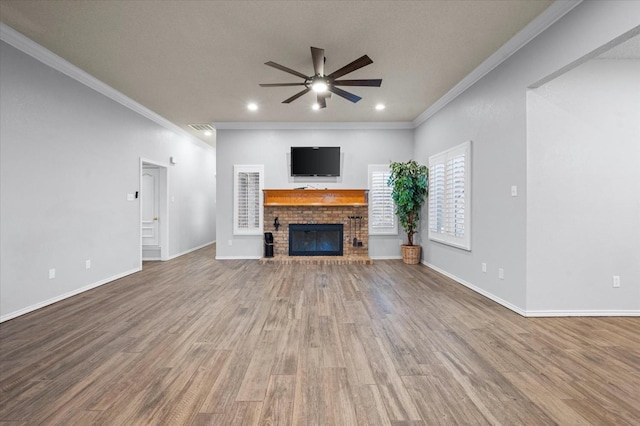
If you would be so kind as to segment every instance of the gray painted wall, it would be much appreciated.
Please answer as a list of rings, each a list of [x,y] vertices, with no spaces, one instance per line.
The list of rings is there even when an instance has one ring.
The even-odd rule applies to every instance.
[[[263,164],[265,168],[265,189],[281,189],[299,187],[309,184],[319,188],[338,188],[349,189],[368,188],[368,164],[387,164],[391,161],[406,161],[411,158],[413,138],[413,130],[217,130],[218,189],[217,236],[217,258],[258,258],[262,256],[263,245],[261,236],[234,236],[232,219],[233,211],[233,164]],[[338,178],[291,178],[288,167],[291,146],[340,146],[342,157],[342,175]],[[371,236],[369,252],[371,257],[400,257],[399,238],[405,238],[401,236]],[[265,231],[269,230],[270,223],[265,223]],[[230,239],[233,245],[227,245]]]
[[[594,59],[528,93],[528,123],[527,276],[527,310],[539,314],[576,310],[602,312],[640,310],[640,60],[610,60]],[[621,287],[613,288],[612,275],[621,276]]]
[[[6,319],[122,275],[137,271],[141,266],[139,201],[127,201],[127,194],[139,191],[140,157],[162,164],[168,164],[170,155],[178,159],[178,165],[168,167],[169,195],[175,199],[169,206],[169,255],[173,256],[215,241],[215,150],[206,144],[172,132],[2,42],[0,46],[1,189],[0,210],[1,260],[0,289],[0,318]],[[49,279],[48,270],[56,268],[56,279]],[[85,260],[91,260],[91,269],[85,269]]]
[[[467,140],[473,140],[472,193],[472,251],[468,252],[432,242],[425,244],[424,256],[426,262],[469,284],[477,290],[492,297],[521,312],[527,310],[527,126],[526,93],[529,86],[584,56],[638,25],[640,2],[584,2],[495,69],[415,130],[415,159],[426,163],[429,156]],[[498,267],[504,268],[505,274],[504,280],[499,280],[497,272]],[[518,187],[519,196],[511,197],[511,189],[514,185]],[[487,262],[487,274],[481,271],[481,262]],[[553,245],[549,244],[546,249],[553,250]],[[426,221],[421,228],[426,232]],[[549,299],[554,294],[546,294]]]

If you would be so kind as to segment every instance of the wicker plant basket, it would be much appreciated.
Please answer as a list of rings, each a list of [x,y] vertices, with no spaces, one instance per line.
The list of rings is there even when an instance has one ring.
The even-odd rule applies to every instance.
[[[402,252],[403,262],[407,264],[417,264],[420,262],[421,246],[419,245],[402,245]]]

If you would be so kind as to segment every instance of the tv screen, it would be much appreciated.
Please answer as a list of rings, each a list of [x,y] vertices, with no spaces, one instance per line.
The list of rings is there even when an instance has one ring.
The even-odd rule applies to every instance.
[[[340,176],[340,147],[291,147],[291,176]]]

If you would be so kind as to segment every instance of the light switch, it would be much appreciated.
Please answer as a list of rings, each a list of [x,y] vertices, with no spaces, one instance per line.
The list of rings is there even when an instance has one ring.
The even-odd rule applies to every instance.
[[[515,186],[511,186],[511,195],[512,197],[516,197],[517,195],[517,186],[513,185]]]

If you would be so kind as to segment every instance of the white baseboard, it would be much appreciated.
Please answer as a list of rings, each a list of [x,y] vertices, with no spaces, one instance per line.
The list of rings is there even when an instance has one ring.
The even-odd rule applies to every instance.
[[[635,317],[640,316],[640,311],[634,310],[526,310],[526,317]]]
[[[527,316],[527,312],[521,308],[509,302],[504,300],[499,297],[464,280],[452,274],[422,260],[422,264],[446,276],[480,294],[509,309],[520,315],[525,317]]]
[[[215,243],[215,239],[214,241],[208,242],[199,246],[195,247],[179,253],[172,255],[165,259],[160,259],[163,260],[171,260],[184,255],[188,254],[192,252],[211,245]]]
[[[215,260],[258,260],[262,258],[261,256],[216,256]]]
[[[374,260],[395,260],[402,259],[402,256],[400,255],[398,256],[371,256],[371,259]]]
[[[0,316],[0,323],[34,311],[36,310],[63,300],[76,295],[87,291],[108,283],[132,274],[140,271],[140,268],[135,268],[88,285],[63,294],[39,303],[27,307],[2,316]]]

